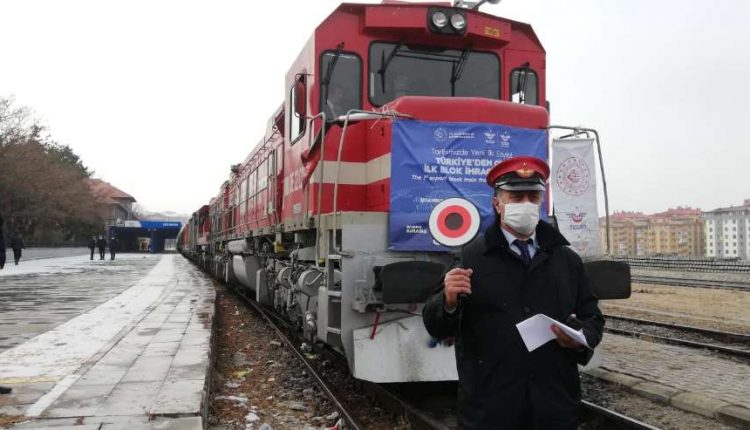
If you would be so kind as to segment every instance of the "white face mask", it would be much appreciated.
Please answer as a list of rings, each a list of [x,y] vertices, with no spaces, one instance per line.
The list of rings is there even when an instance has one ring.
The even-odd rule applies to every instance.
[[[532,203],[526,202],[524,203],[508,203],[504,205],[504,215],[502,219],[504,223],[517,232],[523,235],[529,235],[534,232],[539,220],[539,205]]]

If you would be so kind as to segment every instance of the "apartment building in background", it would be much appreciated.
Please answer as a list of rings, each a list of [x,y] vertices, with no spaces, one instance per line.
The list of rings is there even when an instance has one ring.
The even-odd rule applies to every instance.
[[[641,212],[616,212],[610,217],[611,253],[618,256],[644,256],[663,255],[686,256],[702,256],[704,252],[704,242],[702,212],[698,209],[686,207],[677,207],[660,213],[650,214],[645,214]],[[600,223],[603,250],[606,248],[606,233],[604,219]]]
[[[704,238],[706,245],[706,257],[750,259],[750,199],[745,199],[741,206],[733,206],[711,210],[703,213],[704,225]]]

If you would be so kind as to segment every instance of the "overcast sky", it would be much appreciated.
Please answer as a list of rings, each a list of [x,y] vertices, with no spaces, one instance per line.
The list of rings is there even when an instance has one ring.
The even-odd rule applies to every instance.
[[[261,138],[268,118],[284,98],[283,75],[317,24],[339,3],[331,0],[241,1],[72,1],[0,0],[0,96],[15,95],[17,103],[31,107],[49,127],[53,138],[72,147],[99,176],[134,196],[146,209],[191,212],[216,195],[232,164],[241,161]],[[685,0],[507,0],[481,10],[532,24],[547,52],[547,92],[554,123],[594,127],[601,133],[611,209],[655,212],[683,204],[707,210],[739,203],[750,196],[750,142],[746,134],[750,120],[750,2],[743,0],[699,1]]]

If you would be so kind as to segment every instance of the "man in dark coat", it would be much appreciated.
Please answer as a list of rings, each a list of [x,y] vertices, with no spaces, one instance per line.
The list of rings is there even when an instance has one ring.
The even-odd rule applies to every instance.
[[[11,237],[10,245],[13,251],[15,265],[18,265],[20,259],[22,255],[22,250],[26,248],[21,235],[18,231],[12,238]]]
[[[6,246],[4,238],[3,227],[4,223],[1,213],[0,215],[0,269],[3,269],[5,264],[6,258]]]
[[[604,321],[578,255],[569,248],[567,240],[549,224],[539,220],[540,205],[549,169],[544,161],[533,157],[513,157],[498,164],[488,174],[488,183],[496,189],[493,200],[497,220],[486,231],[463,249],[463,268],[454,268],[445,275],[442,289],[428,300],[423,311],[425,327],[437,339],[455,337],[458,376],[459,427],[463,429],[576,429],[581,397],[578,364],[586,364],[593,354],[556,327],[550,327],[557,338],[529,353],[516,327],[517,323],[537,314],[543,314],[563,323],[582,325],[587,342],[593,348],[600,342]]]
[[[100,260],[104,260],[105,257],[106,241],[103,237],[103,235],[100,235],[99,238],[96,243],[99,251],[100,259]]]
[[[3,231],[3,226],[4,222],[1,213],[0,216],[0,269],[4,268],[6,257],[6,248]],[[12,390],[10,387],[0,386],[0,394],[9,394]]]
[[[96,236],[92,236],[88,243],[88,247],[90,250],[90,260],[93,260],[94,256],[94,253],[97,246],[97,243]]]
[[[109,242],[110,256],[112,261],[113,259],[114,261],[115,257],[118,245],[118,241],[116,237],[112,237]]]

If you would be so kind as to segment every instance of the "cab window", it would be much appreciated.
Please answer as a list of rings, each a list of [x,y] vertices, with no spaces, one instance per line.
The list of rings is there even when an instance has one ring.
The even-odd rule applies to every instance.
[[[493,99],[500,99],[500,61],[498,56],[490,52],[475,51],[470,49],[457,50],[431,46],[413,46],[400,43],[375,42],[369,48],[369,97],[373,105],[381,106],[399,97],[409,95],[447,97],[481,97]]]
[[[510,85],[511,101],[517,103],[533,105],[537,105],[539,103],[538,96],[538,81],[536,73],[527,67],[515,69],[511,72],[510,81]]]
[[[346,114],[350,109],[361,109],[361,74],[361,60],[357,55],[338,51],[328,51],[321,54],[320,67],[320,110],[325,112],[327,121]]]

